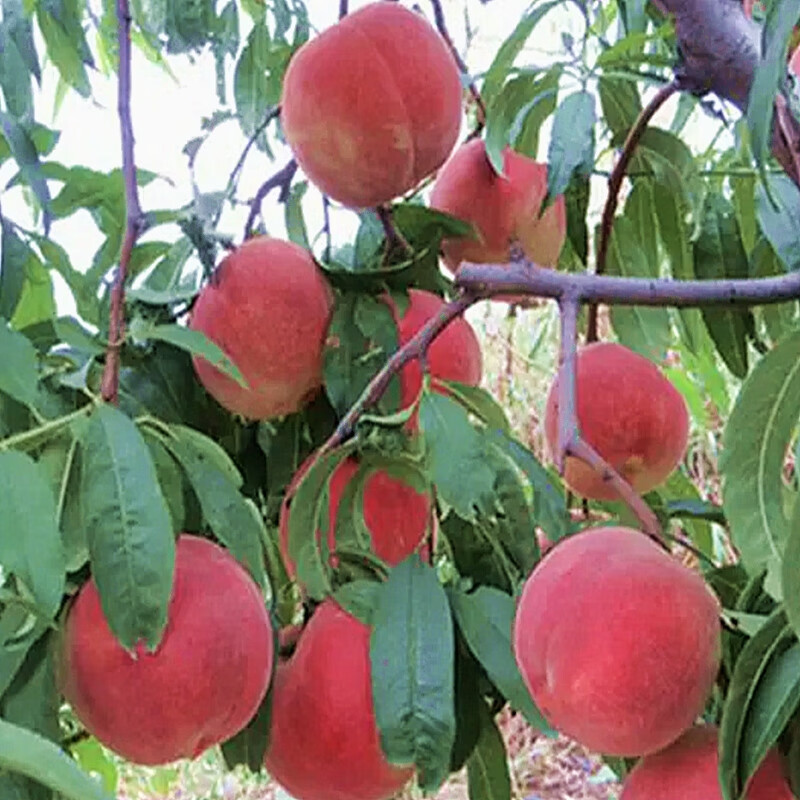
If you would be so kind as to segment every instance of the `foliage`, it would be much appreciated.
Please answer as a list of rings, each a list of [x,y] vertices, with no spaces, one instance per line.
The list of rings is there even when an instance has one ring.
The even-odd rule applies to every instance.
[[[282,191],[287,237],[311,249],[337,294],[321,394],[301,412],[276,421],[251,423],[227,414],[199,385],[191,357],[206,356],[242,384],[242,376],[215,344],[185,328],[193,300],[237,231],[219,226],[222,213],[248,203],[240,184],[252,152],[274,161],[285,151],[277,108],[286,65],[315,27],[303,0],[132,0],[130,37],[137,51],[165,70],[210,51],[215,60],[217,111],[183,150],[191,167],[217,127],[234,120],[241,130],[242,154],[227,183],[179,208],[144,208],[139,239],[125,256],[133,173],[60,163],[52,157],[61,132],[37,118],[43,77],[58,80],[57,103],[73,91],[91,103],[94,73],[115,74],[122,58],[114,2],[1,0],[0,9],[0,166],[9,177],[0,191],[0,747],[0,795],[18,798],[109,797],[114,788],[94,739],[81,735],[55,690],[50,653],[69,600],[92,572],[112,631],[126,648],[141,640],[155,650],[163,633],[173,579],[174,534],[188,530],[218,538],[243,563],[262,589],[279,626],[292,625],[302,611],[278,553],[278,512],[296,468],[335,434],[337,425],[397,348],[396,326],[377,296],[389,290],[401,305],[411,285],[453,297],[455,289],[438,271],[441,238],[465,233],[465,224],[425,207],[423,191],[393,205],[388,228],[373,211],[346,212],[358,232],[342,245],[328,221],[318,234],[309,224],[309,206],[322,200],[293,169]],[[415,407],[420,435],[408,438],[396,380],[355,426],[355,437],[317,460],[297,489],[288,545],[310,605],[332,593],[374,628],[373,681],[382,746],[391,761],[414,761],[422,789],[431,790],[465,764],[472,799],[511,797],[507,765],[494,717],[507,702],[543,731],[549,727],[525,689],[511,651],[510,628],[517,591],[541,557],[535,530],[555,542],[585,526],[584,516],[532,444],[513,434],[505,409],[484,390],[453,384],[444,395],[427,379]],[[558,268],[567,274],[591,268],[598,238],[610,234],[606,270],[611,276],[714,280],[777,277],[799,269],[798,188],[770,162],[762,115],[777,81],[791,27],[787,1],[771,32],[769,53],[747,121],[731,124],[693,95],[683,93],[670,121],[647,127],[629,164],[629,190],[610,231],[595,230],[597,179],[638,118],[652,88],[667,84],[679,54],[674,24],[656,9],[630,0],[589,3],[532,2],[477,82],[486,107],[485,136],[489,158],[498,167],[504,146],[549,161],[548,196],[566,196],[567,239]],[[756,307],[671,308],[619,305],[610,309],[610,336],[664,365],[690,406],[696,437],[722,444],[722,495],[692,484],[688,461],[666,486],[644,498],[680,543],[695,551],[726,612],[723,667],[706,717],[721,724],[721,773],[726,800],[741,798],[746,781],[775,743],[787,757],[795,793],[800,791],[800,581],[800,505],[797,501],[800,307],[794,299]],[[357,556],[331,567],[325,537],[314,536],[327,514],[329,477],[351,451],[376,459],[411,485],[433,486],[439,519],[432,566],[413,557],[394,567],[365,557],[363,487],[358,485],[335,525]],[[578,14],[585,26],[580,39],[564,33],[564,57],[543,67],[527,63],[525,45],[544,33],[553,14]],[[265,705],[251,728],[224,749],[230,764],[260,762],[267,736]],[[89,264],[76,264],[55,231],[63,223],[95,226],[101,241]],[[124,342],[109,342],[114,275],[127,257]],[[119,348],[118,404],[106,402],[102,379],[113,349]],[[589,517],[631,519],[621,504],[588,503]],[[78,316],[64,316],[55,294],[54,273],[68,286]],[[249,208],[258,231],[275,227],[261,208],[261,197]],[[713,133],[704,148],[687,132],[698,122]],[[135,184],[143,188],[158,178],[144,166],[135,169]]]

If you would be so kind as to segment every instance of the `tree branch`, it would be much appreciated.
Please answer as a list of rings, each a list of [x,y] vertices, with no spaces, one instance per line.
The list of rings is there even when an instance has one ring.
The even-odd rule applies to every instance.
[[[297,169],[297,162],[292,158],[284,167],[265,181],[259,188],[250,204],[250,211],[245,224],[244,239],[250,237],[256,218],[260,214],[262,204],[269,192],[276,188],[280,188],[279,201],[284,203],[287,201],[292,181]]]
[[[334,432],[318,451],[320,457],[345,441],[353,435],[358,419],[366,410],[377,402],[385,391],[391,379],[406,364],[414,359],[422,359],[431,343],[447,326],[455,318],[463,314],[465,310],[481,298],[467,293],[463,293],[443,306],[437,314],[426,322],[407,343],[397,350],[373,377],[358,399],[341,420]]]
[[[465,75],[469,75],[469,69],[455,46],[449,33],[440,0],[431,0],[435,22],[437,29],[449,48],[461,72]],[[468,87],[471,96],[477,108],[477,126],[472,136],[478,135],[486,123],[486,107],[474,81],[470,80]]]
[[[374,209],[382,225],[387,242],[387,251],[396,247],[400,249],[405,253],[409,255],[413,255],[413,249],[394,224],[391,209],[388,205],[380,205]]]
[[[609,179],[607,196],[602,215],[601,229],[595,269],[595,273],[601,276],[605,271],[607,255],[620,189],[628,167],[640,140],[653,116],[678,89],[678,82],[674,81],[660,89],[643,110],[626,137],[619,159],[614,168]],[[588,320],[586,342],[597,341],[597,304],[591,304],[588,311]]]
[[[348,0],[339,0],[339,20],[343,19],[348,13],[348,4],[349,6]]]
[[[751,279],[713,280],[681,280],[614,277],[581,273],[565,273],[540,267],[526,260],[520,260],[505,264],[476,264],[463,262],[455,279],[456,286],[482,299],[507,294],[529,294],[558,300],[567,297],[581,303],[608,303],[620,305],[695,307],[714,305],[761,305],[800,299],[800,271],[776,277]]]
[[[118,397],[120,350],[124,339],[125,325],[124,311],[125,289],[128,268],[133,248],[142,229],[143,216],[139,200],[134,155],[134,139],[130,107],[131,81],[131,43],[130,39],[131,17],[127,0],[117,0],[118,42],[119,54],[118,113],[120,124],[122,152],[122,166],[125,190],[126,208],[126,228],[120,254],[120,260],[111,293],[109,320],[109,339],[100,390],[102,399],[116,404]]]

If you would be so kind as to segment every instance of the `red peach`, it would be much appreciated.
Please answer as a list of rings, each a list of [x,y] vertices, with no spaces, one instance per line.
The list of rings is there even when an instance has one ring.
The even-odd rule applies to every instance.
[[[300,638],[292,656],[277,667],[272,695],[271,728],[265,765],[270,775],[297,800],[386,800],[401,790],[413,775],[413,768],[389,765],[382,751],[374,712],[369,651],[370,628],[342,610],[331,598],[317,608]]]
[[[444,240],[443,247],[445,265],[455,273],[462,261],[481,263],[504,263],[510,260],[510,245],[516,241],[522,248],[527,258],[540,266],[555,267],[566,236],[566,212],[564,196],[559,196],[539,218],[539,208],[547,192],[548,167],[508,148],[503,151],[503,175],[498,175],[490,164],[483,140],[475,139],[461,146],[438,174],[430,200],[431,207],[448,213],[472,224],[478,237]]]
[[[192,358],[196,372],[207,391],[225,408],[250,419],[269,419],[298,411],[317,393],[322,384],[323,348],[333,305],[332,291],[308,252],[292,243],[261,236],[251,238],[223,260],[210,283],[201,291],[193,308],[190,327],[203,332],[236,363],[248,384],[246,389],[201,357]]]
[[[625,527],[591,528],[563,540],[537,565],[523,587],[513,626],[513,646],[518,666],[535,703],[553,726],[591,750],[610,755],[633,756],[648,754],[666,747],[691,726],[702,710],[716,679],[721,653],[720,604],[700,576],[676,560],[640,532]]]
[[[418,492],[402,480],[392,477],[386,470],[377,469],[368,476],[363,489],[363,511],[365,524],[370,532],[374,554],[391,565],[395,565],[422,547],[431,517],[431,495]],[[356,457],[348,457],[338,465],[331,476],[329,485],[328,546],[332,552],[336,547],[335,528],[339,504],[348,484],[358,471],[360,463]],[[289,525],[292,491],[299,483],[312,462],[313,454],[300,467],[293,478],[280,512],[279,531],[280,550],[289,576],[295,578],[296,568],[289,554]],[[322,532],[317,531],[318,539]]]
[[[461,123],[462,93],[458,68],[444,41],[422,17],[393,2],[372,3],[348,16],[300,48],[290,61],[284,80],[280,115],[286,138],[302,170],[326,194],[349,207],[362,208],[385,203],[411,189],[442,165],[455,144]]]
[[[679,464],[687,446],[689,422],[687,406],[682,396],[651,361],[619,344],[600,342],[583,347],[577,355],[577,416],[581,434],[592,447],[641,494],[659,486]],[[587,498],[605,500],[617,499],[617,494],[601,475],[579,459],[570,457],[567,461],[564,481],[573,491]],[[545,412],[545,435],[551,454],[556,452],[560,377],[560,372],[550,389]]]
[[[146,765],[164,764],[182,758],[195,758],[208,748],[235,735],[250,721],[268,690],[273,666],[273,631],[263,597],[248,573],[226,550],[205,539],[183,533],[177,541],[174,582],[165,631],[157,649],[151,654],[141,642],[132,656],[115,639],[104,617],[97,589],[93,579],[84,585],[70,608],[60,642],[58,672],[60,688],[79,720],[100,742],[129,761]]]
[[[477,337],[469,322],[462,317],[457,317],[433,341],[427,351],[427,362],[430,376],[435,379],[455,381],[475,386],[480,383],[482,375],[482,354]],[[399,315],[396,305],[390,298],[386,298],[398,325],[399,345],[403,346],[444,306],[444,302],[439,296],[424,290],[410,289],[408,305],[403,315]],[[400,371],[402,407],[406,407],[413,403],[420,391],[422,384],[422,371],[418,360],[412,360]]]
[[[665,750],[645,757],[634,768],[625,780],[620,800],[723,800],[718,774],[718,729],[709,725],[700,725],[690,729]],[[774,749],[769,752],[750,782],[745,800],[795,800],[784,776],[779,754]]]

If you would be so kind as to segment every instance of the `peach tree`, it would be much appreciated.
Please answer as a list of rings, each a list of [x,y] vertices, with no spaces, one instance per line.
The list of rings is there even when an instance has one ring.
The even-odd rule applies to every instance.
[[[789,800],[800,793],[800,491],[796,466],[800,412],[800,95],[794,0],[532,1],[480,73],[459,50],[450,3],[339,2],[337,21],[303,0],[0,0],[0,797],[16,800],[111,798],[118,779],[103,747],[136,764],[164,764],[220,746],[227,764],[266,772],[297,800],[384,800],[413,785],[428,794],[465,767],[471,800],[511,798],[512,786],[498,715],[508,706],[544,736],[567,735],[603,757],[621,779],[623,799]],[[136,54],[166,71],[211,56],[217,107],[179,154],[192,178],[192,201],[178,208],[157,203],[160,176],[136,159]],[[514,431],[506,399],[485,389],[486,358],[470,309],[491,305],[525,321],[558,307],[558,357],[540,426],[547,451]],[[101,78],[116,82],[120,159],[111,172],[59,160],[60,129],[44,123],[43,86],[56,82],[56,107],[74,93],[91,103]],[[238,130],[226,180],[201,192],[194,168],[225,126]],[[569,20],[558,58],[532,64],[527,46],[552,37],[552,19]],[[67,226],[101,239],[88,264],[59,239]],[[719,475],[704,481],[697,439],[719,452]],[[503,14],[502,2],[481,0],[487,14]]]

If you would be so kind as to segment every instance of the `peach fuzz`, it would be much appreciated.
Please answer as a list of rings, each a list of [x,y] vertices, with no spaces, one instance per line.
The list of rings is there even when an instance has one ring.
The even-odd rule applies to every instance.
[[[649,491],[662,483],[678,465],[687,447],[689,424],[688,410],[684,398],[651,361],[619,344],[600,342],[583,347],[578,351],[576,379],[578,425],[584,439],[641,494]],[[577,458],[568,457],[564,481],[577,494],[591,499],[606,500],[618,499],[615,490],[604,481],[602,475]],[[560,376],[559,372],[548,394],[545,415],[545,435],[551,454],[556,453]]]
[[[456,272],[462,261],[481,263],[504,263],[509,261],[511,243],[518,242],[528,259],[541,266],[555,267],[566,236],[566,210],[564,197],[560,196],[539,216],[540,206],[547,193],[548,166],[507,148],[503,151],[503,175],[497,175],[489,161],[483,140],[475,139],[461,146],[438,174],[430,199],[431,207],[450,214],[472,224],[476,234],[476,239],[463,238],[445,240],[443,244],[444,262],[451,272]]]
[[[225,741],[247,725],[267,692],[273,670],[273,631],[264,599],[248,573],[226,550],[205,539],[183,533],[177,540],[174,583],[164,635],[153,654],[140,643],[132,656],[116,641],[105,619],[94,580],[84,585],[71,605],[59,643],[57,671],[60,688],[79,720],[100,742],[129,761],[145,765],[163,764],[182,758],[194,758],[213,745]]]
[[[720,604],[699,575],[678,562],[641,532],[623,527],[591,528],[559,542],[536,567],[524,585],[513,624],[514,655],[529,692],[547,720],[557,729],[593,751],[609,755],[628,756],[646,755],[666,747],[688,729],[702,710],[715,682],[721,655]]]
[[[192,357],[196,374],[207,391],[227,410],[253,420],[269,419],[298,411],[318,392],[322,384],[323,354],[327,330],[333,307],[333,293],[309,252],[290,242],[260,236],[249,239],[221,262],[211,281],[200,293],[192,311],[190,328],[204,332],[238,366],[249,386],[243,387],[201,357]]]
[[[482,377],[482,354],[476,334],[468,321],[461,316],[454,319],[432,342],[427,351],[427,362],[429,373],[433,379],[455,381],[474,386],[479,385]],[[410,289],[407,307],[402,315],[391,297],[384,297],[391,309],[398,327],[399,345],[403,346],[432,318],[437,315],[445,304],[439,296],[424,290]],[[406,364],[400,372],[402,406],[407,407],[415,401],[422,387],[422,371],[419,361],[415,359]]]
[[[392,477],[386,470],[377,469],[368,476],[363,487],[363,513],[366,526],[370,532],[372,547],[374,554],[391,565],[397,564],[425,544],[425,537],[431,518],[432,499],[430,495],[421,493],[399,479]],[[327,544],[331,551],[335,549],[336,543],[335,533],[336,519],[341,499],[348,485],[360,468],[357,457],[348,457],[337,466],[330,478],[329,489]],[[280,510],[279,531],[280,550],[287,572],[292,579],[296,576],[296,567],[289,554],[289,525],[292,491],[299,483],[313,461],[313,453],[300,467],[293,478]]]
[[[370,628],[345,612],[330,598],[317,608],[300,637],[293,655],[277,667],[272,694],[271,729],[264,765],[272,778],[298,800],[386,800],[400,791],[413,776],[413,768],[389,765],[382,751],[374,711],[369,650]]]
[[[290,61],[284,80],[281,104],[281,120],[286,139],[303,171],[322,192],[349,207],[364,208],[387,202],[408,191],[443,164],[455,144],[461,124],[462,92],[458,68],[444,41],[423,17],[393,2],[381,0],[354,12],[301,47]]]
[[[718,775],[718,729],[709,725],[699,725],[688,730],[680,739],[664,750],[644,758],[637,764],[625,780],[620,800],[719,800],[723,798]],[[744,800],[795,800],[783,773],[780,756],[774,748],[768,754],[750,781]]]

